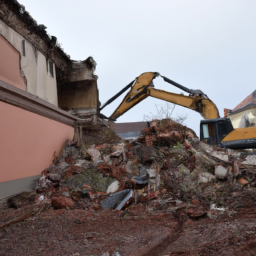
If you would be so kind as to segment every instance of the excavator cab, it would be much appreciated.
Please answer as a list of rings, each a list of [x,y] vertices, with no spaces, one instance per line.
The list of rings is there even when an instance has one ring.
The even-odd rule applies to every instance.
[[[214,118],[216,119],[211,119],[201,120],[200,127],[200,140],[210,145],[215,145],[219,147],[223,147],[222,143],[220,142],[233,130],[234,130],[233,126],[230,120],[231,119],[223,118]]]

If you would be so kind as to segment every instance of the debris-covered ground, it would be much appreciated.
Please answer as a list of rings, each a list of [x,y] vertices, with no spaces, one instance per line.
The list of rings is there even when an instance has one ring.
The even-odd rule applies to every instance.
[[[150,127],[144,130],[141,137],[135,142],[122,141],[114,134],[105,129],[95,141],[103,143],[106,136],[106,143],[89,145],[86,136],[82,147],[77,147],[75,143],[67,142],[60,155],[49,168],[42,172],[42,176],[37,182],[35,191],[23,193],[10,198],[0,211],[0,255],[98,255],[103,256],[122,255],[256,255],[256,225],[255,221],[256,177],[253,153],[249,155],[245,152],[225,150],[209,146],[199,141],[193,131],[168,120],[153,121]]]

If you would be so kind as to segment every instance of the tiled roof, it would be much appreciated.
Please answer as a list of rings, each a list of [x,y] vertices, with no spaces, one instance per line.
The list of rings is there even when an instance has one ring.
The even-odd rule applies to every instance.
[[[135,122],[119,123],[114,123],[113,128],[114,129],[116,133],[122,133],[131,132],[140,131],[148,127],[148,123],[144,121],[145,122]]]
[[[253,92],[248,96],[232,110],[232,113],[236,112],[237,113],[245,110],[248,109],[256,107],[256,90]]]

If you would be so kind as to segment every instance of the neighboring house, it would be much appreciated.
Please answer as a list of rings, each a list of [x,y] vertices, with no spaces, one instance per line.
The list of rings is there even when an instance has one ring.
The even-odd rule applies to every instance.
[[[233,125],[234,128],[243,128],[247,127],[256,126],[256,90],[253,92],[247,97],[230,112],[229,111],[229,116]]]
[[[56,37],[48,35],[44,25],[40,25],[26,12],[25,7],[21,5],[15,0],[0,0],[0,116],[1,120],[0,131],[0,160],[1,164],[0,173],[0,199],[25,190],[32,188],[34,181],[45,168],[49,167],[54,157],[58,155],[66,140],[73,140],[74,136],[81,136],[78,131],[79,122],[83,122],[79,117],[93,117],[98,111],[99,102],[98,97],[97,78],[94,74],[96,64],[92,57],[80,62],[74,61],[58,46]]]
[[[120,123],[116,123],[112,124],[112,127],[116,133],[117,133],[120,138],[128,140],[134,140],[141,136],[142,135],[141,131],[150,126],[149,122],[142,121],[140,122],[134,122]]]

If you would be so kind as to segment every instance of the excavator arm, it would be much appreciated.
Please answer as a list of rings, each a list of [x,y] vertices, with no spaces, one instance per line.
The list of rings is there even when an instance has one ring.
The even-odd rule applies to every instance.
[[[209,99],[202,97],[204,96],[199,96],[195,95],[193,96],[188,96],[172,93],[162,90],[158,90],[153,88],[149,88],[147,94],[152,97],[160,99],[185,107],[198,112],[202,115],[204,119],[208,119],[219,118],[219,113],[217,108],[215,104]]]
[[[195,90],[189,89],[163,76],[161,76],[165,81],[191,94],[186,96],[165,91],[161,90],[154,89],[153,79],[161,75],[156,72],[148,72],[142,74],[118,93],[105,103],[100,109],[101,110],[107,105],[109,104],[119,96],[127,89],[131,88],[129,92],[126,95],[121,103],[109,118],[111,120],[115,120],[137,104],[149,96],[167,101],[199,112],[205,119],[219,118],[219,113],[217,108],[215,104],[200,90]]]

